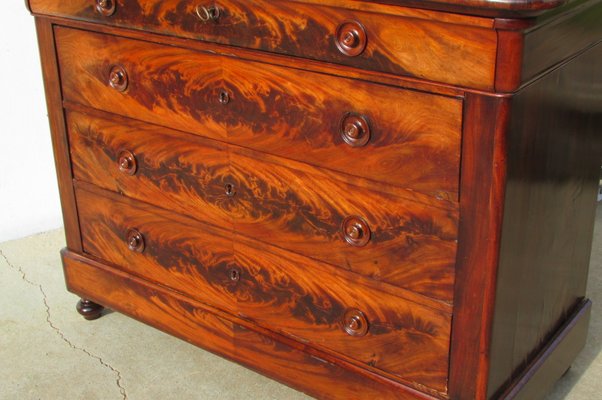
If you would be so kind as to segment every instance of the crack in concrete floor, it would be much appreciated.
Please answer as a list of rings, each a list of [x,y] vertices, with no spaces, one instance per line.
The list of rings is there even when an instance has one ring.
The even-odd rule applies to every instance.
[[[85,348],[74,345],[56,325],[51,321],[50,307],[47,300],[47,296],[42,285],[29,280],[25,272],[22,268],[15,265],[10,261],[0,248],[0,257],[2,257],[10,268],[18,272],[21,276],[22,280],[30,285],[38,288],[41,294],[46,313],[46,320],[51,329],[55,331],[62,340],[73,349],[78,350],[90,357],[97,360],[104,367],[112,371],[116,377],[116,384],[122,396],[123,400],[127,400],[127,393],[122,383],[122,376],[121,372],[103,360],[102,357],[92,353]]]

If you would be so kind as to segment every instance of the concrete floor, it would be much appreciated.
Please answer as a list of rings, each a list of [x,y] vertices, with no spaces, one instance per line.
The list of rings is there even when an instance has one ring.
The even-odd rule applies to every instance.
[[[142,399],[262,399],[309,399],[305,395],[117,313],[111,312],[96,321],[86,322],[75,312],[76,297],[65,290],[58,250],[64,246],[63,231],[59,230],[0,244],[0,399],[86,399]],[[586,348],[546,400],[599,399],[602,392],[602,266],[602,205],[598,212],[588,291],[594,305],[589,337]]]

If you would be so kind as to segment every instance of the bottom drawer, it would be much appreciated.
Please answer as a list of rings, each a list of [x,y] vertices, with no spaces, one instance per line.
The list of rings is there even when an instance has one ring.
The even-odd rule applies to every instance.
[[[446,392],[447,381],[451,318],[448,314],[355,282],[351,273],[326,273],[319,263],[275,248],[263,249],[258,243],[205,225],[191,219],[85,185],[78,185],[77,198],[84,251],[143,278],[169,287],[186,295],[317,348],[368,368],[381,370],[392,377],[417,387],[427,386],[438,392]]]
[[[345,365],[321,352],[311,351],[286,338],[263,330],[249,329],[252,325],[240,320],[231,321],[222,313],[214,313],[202,304],[163,287],[147,282],[88,258],[64,250],[62,254],[66,283],[69,290],[84,298],[91,299],[103,305],[130,316],[203,348],[249,367],[261,373],[316,397],[334,400],[364,399],[397,400],[436,399],[411,388],[386,379],[372,372]]]

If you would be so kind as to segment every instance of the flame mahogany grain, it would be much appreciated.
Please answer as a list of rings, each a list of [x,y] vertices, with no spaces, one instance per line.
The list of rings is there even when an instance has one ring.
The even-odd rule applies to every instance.
[[[285,337],[263,329],[243,319],[232,317],[171,290],[108,267],[100,262],[66,250],[62,252],[67,288],[83,297],[89,295],[95,300],[123,313],[234,361],[248,366],[261,373],[283,382],[287,382],[311,395],[328,399],[351,399],[365,396],[369,398],[407,400],[444,398],[431,396],[361,368],[357,368],[344,361]]]
[[[326,167],[342,172],[382,181],[446,198],[457,198],[462,104],[458,99],[421,93],[301,71],[292,76],[282,68],[137,41],[59,28],[59,56],[64,95],[67,100],[160,125],[168,117],[171,127],[204,136]],[[365,115],[371,124],[372,138],[366,147],[354,148],[345,143],[340,134],[340,121],[349,111]],[[107,74],[113,65],[123,65],[128,72],[130,83],[126,93],[119,93],[106,84]],[[227,90],[231,101],[225,105],[219,103],[219,92]],[[384,108],[373,108],[374,102],[386,104]]]
[[[204,24],[194,16],[197,3],[180,0],[118,0],[114,15],[103,17],[93,11],[95,1],[29,0],[36,20],[68,247],[63,253],[67,287],[87,301],[113,308],[323,399],[532,399],[543,395],[570,365],[585,342],[590,304],[584,297],[602,149],[601,88],[602,49],[601,0],[426,0],[280,0],[226,0],[204,6],[224,8],[206,13],[216,21]]]
[[[223,11],[217,23],[203,23],[195,13],[196,3],[184,0],[137,0],[119,1],[116,13],[110,17],[103,17],[94,10],[94,2],[86,0],[72,0],[67,4],[60,0],[32,0],[31,5],[35,13],[63,16],[129,28],[142,29],[159,33],[263,50],[302,57],[465,86],[487,89],[492,87],[494,76],[493,62],[496,55],[496,36],[494,31],[476,26],[448,24],[431,19],[402,18],[385,14],[368,13],[349,9],[297,2],[262,0],[221,0],[218,5]],[[335,35],[338,25],[351,19],[361,23],[369,34],[366,50],[356,57],[346,56],[336,48]],[[455,65],[453,69],[447,68],[451,64]]]
[[[458,215],[455,209],[441,209],[348,183],[325,174],[318,169],[298,164],[297,168],[265,162],[259,154],[208,140],[129,120],[114,121],[106,118],[92,118],[78,112],[69,112],[68,118],[75,178],[184,214],[219,227],[229,229],[255,239],[287,249],[435,298],[451,302],[452,296]],[[373,233],[366,247],[354,248],[345,241],[341,227],[345,217],[359,214],[367,221]],[[133,176],[119,170],[118,159],[123,149],[133,152],[137,161],[137,173]],[[226,184],[234,184],[237,192],[230,198],[224,188]]]
[[[79,189],[77,195],[80,206],[84,251],[146,279],[166,285],[201,301],[246,318],[312,345],[387,372],[410,384],[427,386],[442,391],[446,389],[451,318],[449,314],[438,312],[322,271],[318,263],[274,249],[270,252],[256,250],[254,244],[237,241],[233,244],[227,231],[214,229],[186,218],[175,218],[172,213],[141,204],[134,206]],[[360,309],[369,319],[368,335],[361,337],[351,337],[340,327],[345,311],[350,308]],[[129,250],[123,234],[133,227],[144,235],[145,245],[144,253]],[[231,270],[237,270],[237,279],[231,279]]]

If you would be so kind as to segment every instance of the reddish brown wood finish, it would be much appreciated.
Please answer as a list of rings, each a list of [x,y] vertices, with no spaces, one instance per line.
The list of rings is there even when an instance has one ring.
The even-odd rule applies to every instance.
[[[592,46],[602,38],[602,24],[599,23],[602,18],[602,1],[596,0],[577,4],[562,13],[558,12],[550,16],[546,15],[526,21],[506,20],[496,20],[496,27],[498,31],[499,41],[495,90],[502,92],[513,92],[523,85],[538,77],[543,72],[555,67],[560,63],[581,51]]]
[[[64,114],[61,104],[61,90],[60,83],[57,79],[59,72],[55,49],[54,34],[52,26],[48,21],[36,18],[36,29],[38,38],[48,113],[59,190],[67,245],[69,249],[81,252],[81,240],[75,198],[72,183],[72,173],[71,173],[68,137],[64,119]]]
[[[512,386],[507,389],[500,397],[506,400],[529,400],[541,397],[545,393],[567,372],[567,366],[572,363],[583,348],[587,338],[592,304],[590,300],[583,300],[575,309],[564,324],[546,345]]]
[[[559,14],[552,18],[544,19],[537,25],[525,33],[524,56],[524,62],[522,66],[523,81],[531,80],[543,71],[567,59],[567,55],[575,54],[579,51],[593,45],[601,40],[602,36],[602,2],[598,0],[586,2],[582,5],[573,9],[569,12]],[[550,38],[557,38],[557,40],[550,40]]]
[[[104,307],[100,305],[95,303],[90,300],[82,298],[78,302],[76,306],[77,311],[81,315],[87,320],[93,320],[97,319],[101,316]]]
[[[602,2],[439,0],[428,1],[282,0],[224,0],[218,13],[210,4],[198,14],[214,21],[191,20],[196,4],[174,0],[120,1],[102,16],[94,11],[94,3],[31,0],[33,13],[54,15],[38,22],[53,134],[70,250],[64,254],[68,287],[85,298],[117,309],[322,398],[422,398],[475,399],[532,397],[547,389],[583,345],[589,306],[583,295],[591,235],[592,204],[601,158],[599,82],[590,68],[599,68],[602,53],[595,45],[602,37],[597,20]],[[78,193],[79,219],[72,184]],[[476,17],[426,8],[492,17]]]
[[[457,229],[457,211],[426,206],[420,203],[346,183],[316,169],[300,164],[295,165],[285,161],[288,166],[264,162],[259,154],[161,128],[123,120],[92,119],[80,113],[69,113],[69,118],[75,178],[181,213],[223,228],[230,229],[256,239],[331,263],[338,266],[436,298],[451,302]],[[348,216],[362,216],[372,233],[366,244],[358,248],[349,244],[344,238],[343,223]],[[137,170],[134,176],[120,171],[119,156],[126,149],[136,156]],[[231,184],[235,191],[229,197],[226,186]]]
[[[465,120],[472,122],[465,126],[463,143],[461,215],[459,229],[459,244],[456,268],[455,302],[452,335],[451,361],[449,394],[451,399],[485,399],[489,366],[490,330],[495,292],[495,280],[498,262],[504,194],[506,149],[505,138],[509,115],[509,99],[495,96],[468,95],[466,99]]]
[[[227,231],[217,230],[189,219],[141,204],[134,206],[121,201],[113,201],[94,193],[78,189],[77,196],[80,203],[84,251],[146,279],[163,284],[206,303],[256,322],[268,329],[272,329],[308,344],[387,372],[412,385],[425,385],[442,392],[446,390],[451,316],[355,283],[347,277],[329,274],[318,264],[276,249],[257,251],[255,243],[239,238],[233,243]],[[368,320],[368,334],[361,337],[350,337],[342,325],[345,312],[350,309],[362,310]],[[134,228],[144,236],[145,248],[140,252],[131,250],[125,237],[128,230]]]
[[[585,295],[590,255],[602,156],[602,140],[600,136],[602,101],[592,102],[588,100],[600,95],[602,87],[602,45],[598,45],[529,86],[514,96],[507,138],[507,179],[495,306],[490,356],[492,366],[489,379],[489,396],[494,397],[522,372],[540,350],[566,321]]]
[[[242,319],[227,315],[163,287],[110,268],[103,264],[65,250],[63,256],[67,286],[70,290],[82,296],[89,296],[93,299],[125,314],[150,324],[166,332],[245,365],[273,378],[293,385],[309,394],[326,399],[351,399],[365,396],[369,398],[407,400],[435,398],[407,386],[396,383],[372,372],[355,367],[294,340],[267,331]]]
[[[401,18],[383,14],[368,13],[341,8],[334,8],[300,2],[257,0],[221,0],[217,6],[222,10],[216,22],[203,22],[197,15],[196,8],[198,4],[183,0],[146,0],[118,1],[116,13],[109,17],[101,16],[94,8],[94,3],[87,0],[70,1],[68,5],[59,0],[32,0],[32,9],[37,13],[72,17],[85,20],[179,36],[304,57],[358,67],[482,89],[492,89],[496,48],[495,32],[478,27],[445,24],[433,20]],[[336,33],[339,25],[347,21],[357,21],[365,29],[365,50],[361,51],[340,51],[336,44]],[[453,63],[454,69],[448,68]]]
[[[63,65],[61,71],[65,98],[95,108],[158,124],[169,118],[171,127],[252,148],[312,163],[339,171],[394,184],[447,198],[457,197],[461,122],[461,102],[456,99],[430,95],[305,72],[297,72],[294,77],[281,68],[191,52],[187,50],[58,28],[59,42],[59,57]],[[365,116],[371,126],[371,139],[366,146],[358,148],[347,145],[341,136],[341,121],[349,111]],[[130,84],[126,94],[115,91],[108,84],[108,73],[112,65],[123,65],[128,72]],[[229,103],[219,103],[219,94],[225,90],[230,95]],[[388,105],[382,108],[373,108],[374,101]],[[85,85],[86,91],[78,90]]]

